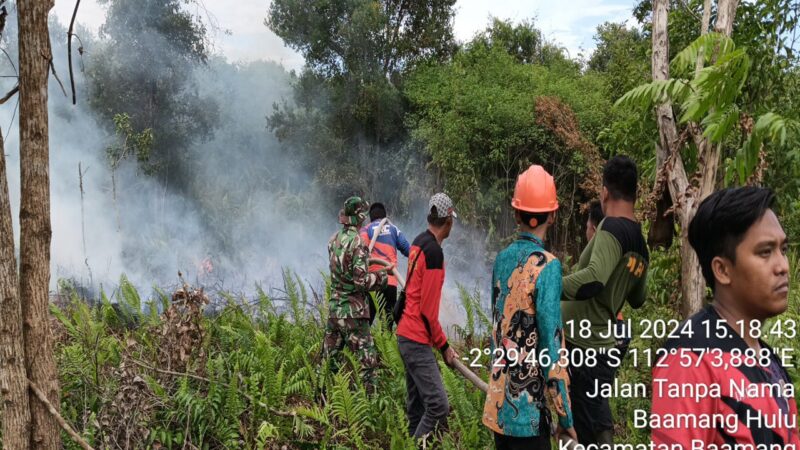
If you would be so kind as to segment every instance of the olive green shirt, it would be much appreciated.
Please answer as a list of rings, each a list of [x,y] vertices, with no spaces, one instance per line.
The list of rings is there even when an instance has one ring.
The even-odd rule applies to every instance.
[[[644,304],[646,297],[646,278],[649,261],[649,253],[639,224],[627,218],[615,217],[607,217],[601,222],[595,235],[581,254],[575,272],[563,278],[562,306],[562,315],[566,340],[572,344],[584,348],[613,348],[615,341],[614,335],[600,337],[608,334],[609,324],[615,323],[617,314],[622,308],[626,300],[634,308],[639,308]],[[585,319],[591,323],[591,332],[589,337],[580,336],[580,322]]]

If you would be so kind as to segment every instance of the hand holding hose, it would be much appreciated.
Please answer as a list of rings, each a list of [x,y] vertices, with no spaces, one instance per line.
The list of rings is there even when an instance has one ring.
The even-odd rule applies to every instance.
[[[454,368],[455,366],[455,361],[459,361],[459,356],[457,352],[452,347],[448,347],[446,351],[443,353],[443,357],[444,361],[449,367]]]

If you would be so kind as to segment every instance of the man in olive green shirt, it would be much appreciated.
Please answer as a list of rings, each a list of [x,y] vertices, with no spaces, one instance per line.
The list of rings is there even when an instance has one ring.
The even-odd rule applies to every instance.
[[[576,433],[581,444],[613,444],[613,420],[608,399],[589,395],[596,390],[596,382],[613,384],[620,355],[616,353],[614,332],[617,315],[626,301],[634,308],[642,307],[646,297],[646,276],[649,259],[649,252],[639,224],[634,215],[638,177],[635,163],[629,157],[617,156],[608,161],[604,168],[601,204],[605,217],[599,225],[595,234],[581,255],[575,272],[563,278],[562,309],[567,347],[575,359],[582,355],[582,364],[571,366],[571,394]],[[591,363],[586,358],[589,348],[598,358]],[[601,352],[595,349],[606,349]]]

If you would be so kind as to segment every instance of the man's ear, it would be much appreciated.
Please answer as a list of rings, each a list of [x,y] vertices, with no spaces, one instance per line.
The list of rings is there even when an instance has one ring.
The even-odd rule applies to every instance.
[[[521,216],[519,210],[514,210],[514,214],[515,222],[519,226],[522,222]]]
[[[555,223],[556,219],[556,211],[553,211],[548,214],[547,224],[549,225],[553,225]]]
[[[711,264],[711,269],[717,284],[726,286],[731,284],[732,278],[732,262],[728,258],[717,256],[712,259]]]

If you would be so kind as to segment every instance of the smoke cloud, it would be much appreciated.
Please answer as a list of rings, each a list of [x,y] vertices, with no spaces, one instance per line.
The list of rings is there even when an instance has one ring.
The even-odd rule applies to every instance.
[[[327,240],[338,230],[337,215],[343,198],[333,204],[319,200],[328,197],[266,127],[266,119],[276,102],[291,98],[292,75],[272,61],[231,64],[221,56],[212,57],[206,66],[198,67],[193,76],[198,95],[209,98],[219,106],[219,121],[210,138],[190,146],[184,165],[192,175],[179,194],[167,184],[139,171],[134,160],[123,162],[113,175],[105,151],[116,137],[88,108],[88,80],[82,75],[80,58],[75,57],[78,104],[73,106],[52,76],[49,87],[52,215],[52,268],[51,289],[55,290],[59,279],[68,279],[96,295],[100,288],[112,295],[124,273],[144,296],[156,286],[168,288],[177,285],[179,270],[189,282],[204,285],[207,289],[252,294],[257,283],[266,289],[282,286],[282,269],[291,269],[319,291],[327,268]],[[485,302],[490,275],[481,231],[457,224],[444,246],[447,269],[447,281],[441,317],[444,324],[463,323],[463,312],[458,305],[457,282],[471,290],[479,289]],[[18,241],[19,173],[19,141],[16,112],[10,102],[0,109],[0,124],[4,136],[15,229]],[[410,217],[390,217],[411,240],[426,227],[427,198],[414,200]],[[64,26],[52,22],[51,29],[55,66],[63,82],[68,83]],[[10,14],[3,45],[16,59],[15,15]],[[0,89],[7,91],[17,82],[12,78],[1,78]],[[14,72],[7,59],[2,64],[3,75]],[[83,58],[93,58],[90,44]],[[406,261],[401,258],[401,273],[405,273]]]

